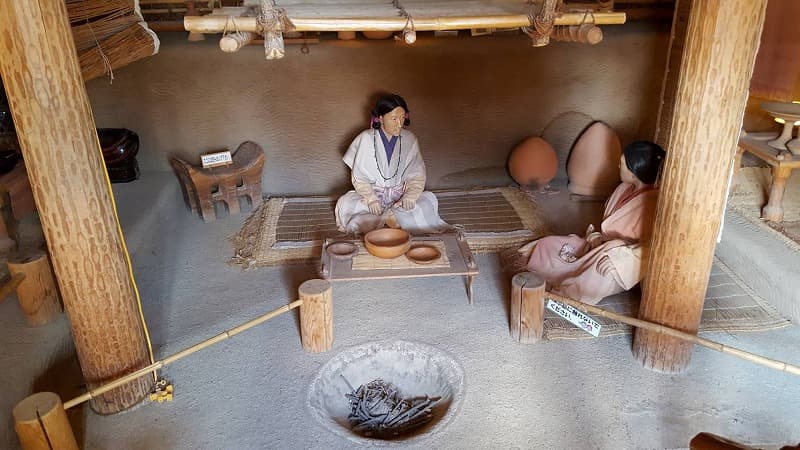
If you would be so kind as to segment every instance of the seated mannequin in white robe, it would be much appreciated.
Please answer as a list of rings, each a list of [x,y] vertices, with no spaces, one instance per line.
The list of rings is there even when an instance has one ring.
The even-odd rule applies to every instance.
[[[354,188],[339,199],[336,206],[336,219],[339,230],[348,233],[364,233],[387,225],[401,228],[412,233],[436,233],[451,228],[438,216],[438,199],[430,192],[424,191],[426,176],[425,166],[415,134],[402,128],[408,124],[407,108],[403,99],[395,94],[381,98],[373,111],[372,128],[361,132],[354,140],[343,157],[343,161],[351,168],[351,181]],[[390,143],[388,151],[386,142]]]

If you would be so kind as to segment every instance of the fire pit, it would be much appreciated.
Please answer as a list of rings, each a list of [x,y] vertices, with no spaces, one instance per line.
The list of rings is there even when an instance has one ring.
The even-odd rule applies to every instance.
[[[464,393],[463,370],[453,358],[436,348],[423,344],[405,341],[381,341],[351,348],[340,353],[325,364],[312,382],[308,391],[307,404],[312,415],[326,428],[340,436],[360,444],[375,445],[398,443],[408,444],[418,442],[442,430],[452,419],[457,412]],[[429,419],[422,425],[397,436],[377,433],[372,437],[366,437],[352,428],[352,395],[362,386],[366,386],[376,380],[382,380],[394,386],[401,397],[407,399],[437,399],[430,402]]]

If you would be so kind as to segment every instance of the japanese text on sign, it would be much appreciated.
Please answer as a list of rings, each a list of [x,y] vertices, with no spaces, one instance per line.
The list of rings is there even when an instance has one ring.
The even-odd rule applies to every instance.
[[[202,167],[205,168],[218,166],[223,165],[232,164],[232,159],[231,154],[228,150],[223,152],[212,153],[206,154],[201,156]]]
[[[601,325],[596,321],[570,305],[563,305],[552,300],[548,300],[546,306],[547,308],[593,336],[598,338],[601,327]]]

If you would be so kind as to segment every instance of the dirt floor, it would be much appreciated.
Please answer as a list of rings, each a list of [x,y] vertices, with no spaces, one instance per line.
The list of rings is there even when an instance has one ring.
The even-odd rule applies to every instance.
[[[686,373],[668,376],[643,369],[631,356],[629,336],[521,345],[510,338],[508,330],[508,282],[500,272],[497,255],[480,255],[477,259],[482,274],[475,281],[475,305],[469,307],[462,279],[451,278],[339,283],[334,286],[334,349],[314,355],[302,351],[297,312],[285,315],[178,362],[161,372],[175,386],[175,401],[161,404],[145,402],[129,411],[111,416],[97,416],[84,405],[69,414],[82,446],[91,449],[178,449],[351,448],[355,445],[328,430],[311,418],[306,401],[310,383],[324,364],[344,349],[373,341],[405,339],[431,345],[451,355],[463,369],[465,386],[460,408],[448,426],[419,444],[416,448],[685,448],[693,435],[705,431],[769,448],[800,441],[800,385],[798,378],[698,347]],[[114,187],[157,359],[164,357],[295,299],[298,284],[317,275],[312,266],[288,266],[242,271],[225,263],[232,249],[226,238],[238,231],[246,215],[206,224],[183,209],[181,194],[171,173],[145,172],[139,182]],[[18,448],[9,411],[29,393],[52,389],[67,400],[83,390],[65,317],[41,328],[26,328],[14,297],[0,304],[0,384],[0,448]],[[800,328],[791,327],[763,333],[714,333],[703,337],[799,365]],[[540,198],[557,232],[584,231],[587,216],[598,216],[601,205],[569,202],[564,192]],[[797,261],[786,261],[786,267],[797,267]]]

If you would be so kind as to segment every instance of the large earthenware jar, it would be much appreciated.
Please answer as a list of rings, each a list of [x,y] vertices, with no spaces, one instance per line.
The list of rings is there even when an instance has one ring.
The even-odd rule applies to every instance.
[[[556,153],[552,146],[546,141],[540,137],[530,137],[523,141],[513,149],[508,158],[508,167],[511,177],[518,183],[523,186],[530,186],[538,188],[545,186],[555,177],[558,169],[558,161]]]
[[[609,196],[620,182],[619,173],[619,168],[621,153],[621,146],[620,141],[614,130],[604,123],[599,121],[594,123],[583,132],[574,145],[567,164],[567,172],[569,179],[569,191],[574,194],[592,196]]]

